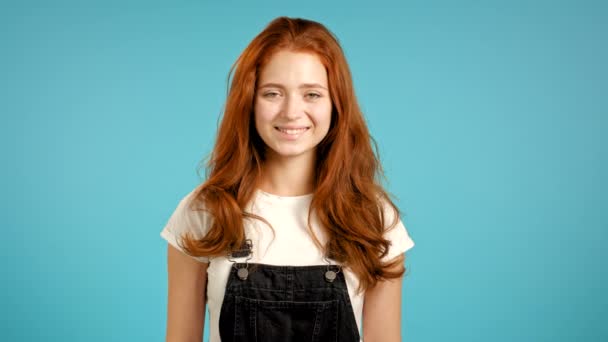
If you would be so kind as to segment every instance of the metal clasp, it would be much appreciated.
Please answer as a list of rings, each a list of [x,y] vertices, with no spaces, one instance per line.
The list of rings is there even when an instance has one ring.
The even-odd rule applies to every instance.
[[[241,247],[237,250],[229,251],[227,255],[227,259],[233,263],[233,267],[237,270],[237,276],[242,280],[246,280],[249,274],[248,267],[248,261],[252,259],[253,254],[252,243],[251,239],[245,239]],[[240,268],[236,265],[238,261],[237,261],[232,258],[242,258],[246,256],[244,268]]]
[[[328,263],[327,270],[324,275],[326,280],[327,281],[331,283],[332,282],[337,278],[337,274],[340,273],[342,267],[340,266],[342,265],[335,265],[338,269],[337,271],[331,270],[330,266],[332,266],[331,262],[330,262],[326,256],[324,256],[324,260]]]

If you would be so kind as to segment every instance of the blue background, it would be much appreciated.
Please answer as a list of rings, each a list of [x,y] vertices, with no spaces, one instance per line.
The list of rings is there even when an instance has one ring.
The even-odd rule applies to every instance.
[[[104,1],[2,2],[0,9],[0,91],[2,174],[0,178],[3,231],[0,320],[3,341],[163,341],[166,316],[166,242],[158,235],[181,197],[200,182],[197,167],[212,147],[217,121],[225,99],[227,71],[247,43],[274,17],[284,15],[320,20],[340,38],[353,72],[358,97],[380,148],[390,191],[398,197],[404,221],[417,245],[408,254],[403,306],[403,337],[409,341],[608,341],[608,295],[608,157],[608,65],[608,6],[602,1],[423,1],[388,2],[260,1]]]

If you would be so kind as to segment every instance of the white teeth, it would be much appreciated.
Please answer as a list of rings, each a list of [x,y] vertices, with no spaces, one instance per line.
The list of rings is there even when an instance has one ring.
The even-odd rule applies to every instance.
[[[278,128],[278,130],[284,133],[291,135],[296,135],[301,133],[307,130],[307,128],[293,129],[284,129]]]

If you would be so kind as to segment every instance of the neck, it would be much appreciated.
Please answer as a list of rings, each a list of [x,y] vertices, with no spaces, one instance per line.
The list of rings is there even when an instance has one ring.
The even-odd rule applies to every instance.
[[[314,153],[308,153],[301,156],[286,158],[272,156],[268,156],[262,168],[262,178],[259,186],[262,191],[281,196],[297,196],[309,194],[314,191],[314,184],[315,170]]]

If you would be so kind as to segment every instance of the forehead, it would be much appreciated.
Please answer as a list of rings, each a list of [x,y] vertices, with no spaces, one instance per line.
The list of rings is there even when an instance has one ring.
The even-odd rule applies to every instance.
[[[327,71],[320,58],[315,53],[301,52],[296,52],[285,50],[280,50],[270,56],[266,63],[261,67],[259,77],[259,83],[276,83],[286,85],[296,85],[304,83],[317,83],[327,87]]]

